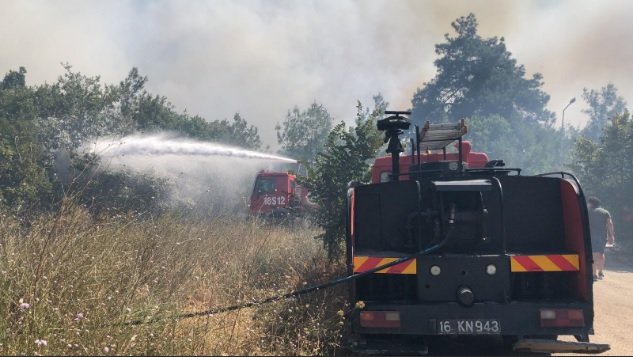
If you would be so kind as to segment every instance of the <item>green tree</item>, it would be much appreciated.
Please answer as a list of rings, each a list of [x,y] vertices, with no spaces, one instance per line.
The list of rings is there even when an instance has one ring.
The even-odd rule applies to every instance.
[[[477,32],[478,22],[472,13],[451,23],[456,36],[445,35],[446,42],[434,46],[439,57],[434,63],[437,69],[436,76],[415,93],[412,100],[412,121],[421,126],[427,119],[433,122],[452,121],[466,117],[469,128],[469,137],[473,142],[473,150],[488,152],[493,158],[504,159],[509,166],[522,168],[528,172],[562,170],[568,151],[561,150],[570,146],[562,132],[552,129],[555,115],[545,108],[550,97],[541,90],[543,79],[539,72],[526,79],[525,67],[518,64],[506,47],[504,37],[482,38]]]
[[[332,128],[333,120],[329,113],[322,105],[315,102],[306,111],[300,111],[299,107],[295,107],[290,111],[288,111],[286,119],[282,124],[277,124],[275,128],[277,132],[277,139],[279,144],[281,144],[280,154],[289,156],[301,161],[312,161],[321,150],[326,142],[327,135]]]
[[[368,180],[370,163],[383,143],[383,135],[376,129],[376,123],[384,111],[387,105],[379,95],[375,99],[375,108],[371,111],[363,108],[360,101],[357,106],[357,115],[354,126],[348,128],[343,121],[336,125],[327,136],[323,151],[318,154],[313,165],[308,166],[308,177],[301,180],[310,191],[311,198],[319,205],[316,215],[316,222],[323,228],[323,233],[317,237],[322,239],[330,257],[335,258],[341,253],[345,235],[345,223],[347,199],[347,184],[351,181],[361,181]]]
[[[602,132],[599,142],[595,142],[583,136],[579,137],[575,144],[573,155],[572,168],[582,183],[586,194],[598,196],[613,215],[620,240],[628,238],[627,244],[633,249],[633,227],[625,224],[622,219],[623,211],[626,206],[633,208],[633,160],[633,121],[629,113],[625,112],[610,119]]]
[[[627,103],[622,97],[617,94],[617,89],[611,82],[599,90],[589,90],[584,87],[582,96],[589,108],[581,111],[589,116],[589,120],[587,124],[581,132],[585,137],[596,142],[599,141],[603,129],[610,119],[625,112]]]
[[[176,112],[172,104],[163,96],[153,96],[144,92],[129,105],[136,130],[145,133],[164,131],[171,131],[192,138],[205,141],[213,141],[250,149],[259,149],[262,144],[257,127],[249,124],[239,113],[235,114],[231,122],[225,119],[210,121],[198,115],[191,116],[186,113],[180,114]]]
[[[254,126],[249,124],[238,112],[233,116],[233,120],[230,124],[227,120],[222,120],[219,124],[226,127],[226,133],[221,138],[223,142],[234,145],[256,150],[262,146],[261,139],[258,133],[258,129]]]
[[[487,153],[490,159],[503,159],[508,167],[521,168],[523,173],[537,173],[567,170],[566,164],[570,159],[570,154],[573,143],[573,132],[565,136],[561,130],[555,130],[549,126],[545,126],[538,123],[524,121],[513,124],[499,115],[491,115],[485,117],[475,116],[467,119],[468,132],[464,139],[471,141],[473,150]]]
[[[504,38],[495,37],[484,39],[477,34],[477,19],[472,13],[451,23],[458,36],[445,35],[446,42],[435,46],[436,53],[439,57],[434,63],[437,68],[436,76],[415,93],[412,101],[413,107],[413,120],[420,125],[425,120],[439,121],[452,120],[464,117],[498,115],[511,121],[528,120],[549,123],[553,121],[554,115],[545,108],[550,96],[539,89],[543,86],[542,75],[536,72],[530,79],[524,78],[526,74],[524,66],[518,65],[506,48]]]
[[[52,191],[52,185],[47,176],[46,164],[43,160],[42,149],[36,135],[36,129],[32,120],[11,120],[0,118],[0,204],[10,208],[12,212],[19,215],[35,212],[47,207],[50,202]]]
[[[169,131],[196,139],[220,142],[256,150],[261,144],[257,129],[236,113],[232,121],[220,120],[209,121],[199,116],[191,116],[186,113],[178,113],[165,97],[148,93],[144,88],[148,80],[134,67],[119,85],[103,84],[99,76],[87,76],[73,70],[69,64],[63,64],[64,72],[55,83],[36,86],[26,86],[26,70],[23,66],[17,71],[10,70],[0,83],[0,203],[8,206],[18,213],[34,208],[49,208],[64,195],[71,195],[81,203],[93,205],[93,212],[140,209],[144,207],[153,211],[159,211],[162,203],[156,200],[166,197],[164,183],[158,179],[127,173],[108,173],[98,170],[99,162],[97,158],[83,155],[82,148],[88,140],[104,136],[121,136],[138,132]]]
[[[121,113],[124,116],[130,117],[138,112],[141,98],[148,95],[148,94],[144,87],[148,80],[146,76],[141,76],[137,68],[133,67],[126,78],[119,83],[119,98]]]
[[[21,119],[35,119],[38,115],[38,107],[35,103],[39,103],[35,94],[32,88],[26,86],[26,77],[25,79],[26,70],[24,67],[20,67],[19,71],[10,70],[0,83],[0,118],[12,120]]]
[[[25,68],[21,66],[18,71],[11,70],[6,74],[4,78],[0,84],[0,89],[4,90],[18,88],[26,86],[26,82],[25,75],[27,72]]]
[[[492,115],[488,116],[475,116],[467,119],[466,124],[468,128],[468,132],[464,138],[471,142],[474,151],[479,151],[487,153],[491,159],[503,159],[509,161],[514,161],[510,158],[516,150],[512,150],[511,141],[512,128],[509,122],[504,118],[498,115]]]
[[[17,71],[10,70],[0,83],[0,204],[8,207],[10,212],[21,216],[26,213],[39,211],[49,204],[52,191],[52,185],[47,176],[47,168],[50,164],[46,157],[38,135],[38,129],[36,125],[37,111],[37,101],[35,93],[30,87],[26,86],[26,70],[23,66]]]
[[[59,150],[60,149],[74,151],[81,147],[88,139],[115,134],[120,125],[120,117],[114,110],[114,105],[117,100],[118,92],[116,87],[102,84],[99,76],[90,77],[73,71],[71,65],[63,64],[65,72],[54,84],[41,86],[36,92],[38,96],[38,123],[45,147],[50,151]]]

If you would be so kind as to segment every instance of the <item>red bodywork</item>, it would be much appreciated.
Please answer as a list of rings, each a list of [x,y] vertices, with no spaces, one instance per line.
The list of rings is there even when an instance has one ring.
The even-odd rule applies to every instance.
[[[300,185],[296,183],[296,175],[286,172],[260,171],[257,175],[251,196],[249,210],[251,214],[258,215],[267,215],[279,210],[291,210],[303,209],[312,205],[307,196],[309,192]]]
[[[466,163],[468,168],[483,168],[489,160],[488,154],[480,152],[471,152],[472,147],[469,141],[462,141],[462,148],[463,162]],[[371,172],[372,176],[371,183],[378,183],[388,181],[392,168],[391,156],[385,156],[376,159]],[[458,161],[458,153],[450,153],[434,152],[429,153],[421,153],[420,158],[421,163],[443,161]],[[404,174],[409,172],[409,167],[413,164],[417,164],[417,161],[412,163],[412,155],[400,156],[400,173]]]
[[[522,176],[520,169],[507,169],[501,160],[489,161],[487,153],[471,152],[471,143],[460,140],[466,132],[463,122],[455,126],[426,124],[423,136],[416,143],[434,151],[418,155],[413,153],[393,159],[389,156],[377,158],[371,170],[371,184],[356,184],[348,188],[346,244],[348,273],[358,275],[349,287],[350,300],[358,309],[351,319],[353,350],[363,353],[379,351],[385,354],[421,354],[448,341],[444,337],[498,335],[516,351],[579,353],[600,353],[609,349],[609,345],[589,343],[589,335],[593,333],[593,291],[591,267],[592,260],[587,209],[582,189],[573,175],[561,172]],[[396,140],[388,125],[401,130],[402,123],[390,116],[386,133],[389,140]],[[459,140],[461,153],[447,152],[450,140]],[[480,334],[467,326],[487,323],[491,329]],[[555,341],[559,335],[573,335],[579,342]]]

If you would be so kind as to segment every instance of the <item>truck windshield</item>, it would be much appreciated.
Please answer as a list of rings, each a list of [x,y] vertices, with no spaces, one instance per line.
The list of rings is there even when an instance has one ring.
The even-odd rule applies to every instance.
[[[272,178],[259,178],[257,181],[255,188],[255,193],[258,194],[264,194],[271,193],[275,192],[276,188],[276,182],[275,178],[270,177]]]

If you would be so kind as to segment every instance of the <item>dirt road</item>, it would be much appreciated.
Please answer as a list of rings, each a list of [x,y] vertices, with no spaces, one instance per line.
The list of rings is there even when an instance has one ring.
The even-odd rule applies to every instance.
[[[595,335],[589,337],[592,342],[611,344],[611,350],[600,355],[608,355],[629,356],[633,355],[633,255],[628,261],[624,255],[615,255],[607,253],[605,278],[596,282],[594,286],[594,306],[595,316],[594,325]],[[561,340],[573,341],[573,338],[562,337]]]

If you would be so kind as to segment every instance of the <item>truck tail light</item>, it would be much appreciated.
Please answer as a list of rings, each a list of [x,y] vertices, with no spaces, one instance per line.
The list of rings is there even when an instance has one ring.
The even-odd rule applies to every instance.
[[[400,316],[399,311],[360,311],[360,327],[377,328],[400,328]]]
[[[584,318],[584,313],[582,309],[540,309],[540,319],[541,327],[582,327],[585,325]]]

